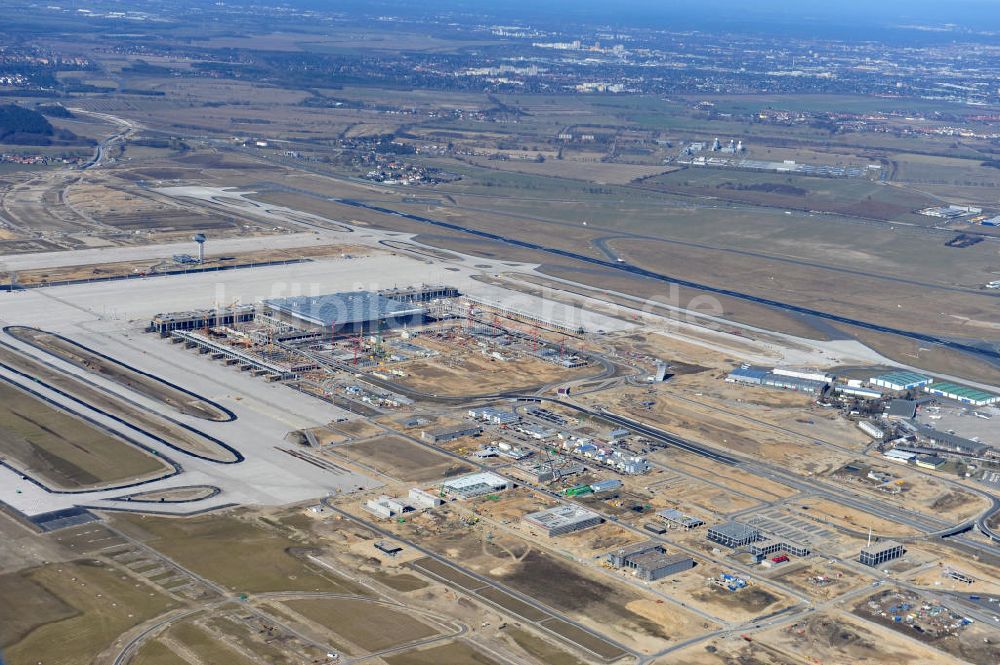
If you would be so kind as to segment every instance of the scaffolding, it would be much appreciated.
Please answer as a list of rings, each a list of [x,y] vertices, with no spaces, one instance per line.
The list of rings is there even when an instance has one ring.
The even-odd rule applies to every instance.
[[[308,369],[305,365],[293,367],[285,364],[278,364],[258,355],[239,349],[235,347],[217,342],[199,333],[176,330],[170,334],[174,339],[185,344],[189,348],[199,348],[205,353],[211,354],[214,359],[225,360],[228,364],[237,366],[244,370],[253,370],[263,375],[268,375],[279,380],[285,380],[297,378],[299,373]]]

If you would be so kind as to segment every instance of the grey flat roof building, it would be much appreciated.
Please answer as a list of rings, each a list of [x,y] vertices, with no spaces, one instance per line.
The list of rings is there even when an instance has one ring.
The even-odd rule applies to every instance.
[[[731,548],[741,547],[757,540],[761,537],[761,533],[759,529],[740,522],[732,521],[713,526],[708,529],[707,538],[710,540]]]
[[[928,439],[937,448],[972,455],[982,455],[990,450],[991,446],[946,432],[937,430],[925,425],[918,429],[917,434],[921,437]]]
[[[339,328],[389,320],[402,323],[422,317],[426,310],[422,306],[390,299],[380,294],[366,291],[354,291],[312,296],[297,296],[264,300],[264,305],[276,312],[308,325],[324,328]]]
[[[903,544],[890,540],[885,540],[867,546],[862,548],[859,557],[859,562],[865,565],[872,566],[877,566],[885,562],[902,556],[905,550]]]
[[[704,521],[694,517],[689,516],[676,509],[663,509],[656,513],[658,517],[674,526],[682,528],[686,530],[704,525]]]
[[[526,515],[522,519],[530,525],[545,531],[549,537],[562,535],[594,526],[603,522],[601,516],[591,511],[570,505],[562,505]]]
[[[511,484],[507,479],[492,472],[478,472],[444,481],[441,486],[443,490],[451,495],[461,498],[471,498],[501,491],[510,488]]]
[[[428,440],[434,443],[443,443],[467,436],[472,436],[482,433],[482,428],[478,425],[473,425],[463,424],[459,425],[439,428],[431,430],[425,430],[421,432],[421,438]]]
[[[658,543],[652,541],[637,544],[612,552],[607,555],[609,563],[616,568],[622,568],[631,569],[637,576],[646,581],[654,581],[675,573],[694,567],[695,563],[691,557],[681,554],[667,554],[665,548]]]
[[[794,556],[798,556],[802,557],[807,556],[811,553],[810,548],[782,538],[768,538],[770,539],[750,543],[747,548],[750,553],[759,559],[771,554],[783,551]]]

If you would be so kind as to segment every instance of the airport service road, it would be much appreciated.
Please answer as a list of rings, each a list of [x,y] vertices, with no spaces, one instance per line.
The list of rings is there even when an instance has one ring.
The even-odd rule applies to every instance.
[[[181,466],[182,472],[169,478],[126,489],[110,489],[66,494],[54,492],[25,480],[8,468],[0,468],[0,501],[29,516],[75,506],[116,509],[128,509],[130,505],[113,499],[138,492],[197,484],[216,486],[223,491],[201,501],[179,504],[157,504],[156,511],[187,513],[233,504],[279,505],[321,497],[330,492],[375,488],[381,483],[357,473],[326,470],[281,451],[291,446],[283,438],[289,430],[320,425],[348,414],[316,400],[304,399],[300,394],[284,386],[266,383],[153,336],[142,333],[123,334],[108,323],[83,323],[59,329],[90,347],[219,402],[237,414],[237,421],[218,423],[180,415],[155,402],[34,349],[3,333],[3,340],[69,374],[84,376],[108,391],[126,396],[149,410],[168,414],[221,440],[240,451],[246,459],[238,464],[220,464],[186,455],[99,412],[83,406],[38,383],[1,369],[3,377],[88,417],[112,431],[127,436]]]
[[[12,271],[156,259],[169,259],[176,254],[197,255],[197,245],[192,242],[131,246],[121,246],[22,254],[12,254],[0,255],[0,269]],[[277,249],[293,249],[330,243],[330,242],[311,233],[296,233],[260,237],[209,239],[205,246],[207,255],[225,254]],[[344,242],[350,240],[349,236],[345,236]]]

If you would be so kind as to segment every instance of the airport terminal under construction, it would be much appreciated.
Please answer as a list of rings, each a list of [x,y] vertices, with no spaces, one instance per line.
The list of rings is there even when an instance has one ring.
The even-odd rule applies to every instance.
[[[206,273],[36,288],[10,293],[0,344],[0,385],[19,396],[10,406],[30,419],[1,436],[0,499],[35,528],[62,538],[112,525],[109,567],[149,544],[185,560],[189,575],[173,559],[161,565],[186,582],[171,598],[199,593],[202,572],[232,580],[212,598],[246,593],[238,607],[284,618],[269,645],[288,658],[306,653],[297,641],[321,624],[338,636],[356,623],[320,611],[327,577],[361,580],[389,600],[378,612],[353,612],[383,633],[401,623],[391,604],[401,603],[441,634],[411,624],[409,648],[422,640],[454,640],[461,626],[490,647],[538,639],[554,663],[646,662],[719,635],[764,635],[809,610],[821,594],[864,594],[866,585],[907,583],[947,559],[952,580],[988,578],[995,547],[989,535],[996,504],[981,487],[992,445],[974,441],[979,469],[959,460],[960,444],[915,422],[952,395],[922,392],[909,375],[887,374],[860,348],[689,323],[587,297],[552,304],[510,277],[515,266],[457,255],[431,260],[381,250],[381,237],[369,230],[367,256],[347,259],[334,252],[295,265],[301,289],[280,281],[280,265],[227,271],[223,287]],[[226,558],[235,543],[258,559],[270,582],[257,587]],[[379,650],[337,641],[320,654],[363,658]],[[102,454],[87,456],[67,442],[74,428]],[[410,285],[398,278],[419,265],[434,283]],[[981,557],[976,567],[956,562],[943,543]],[[917,445],[939,447],[898,463],[892,458]],[[868,528],[876,531],[884,551],[861,547]],[[392,288],[356,288],[376,273]],[[968,626],[941,628],[957,638],[974,634]],[[834,365],[859,366],[851,376],[835,376]],[[106,314],[109,299],[129,315]],[[249,611],[226,618],[247,626]],[[141,654],[142,639],[121,652]],[[368,632],[355,639],[383,644]],[[831,461],[817,464],[817,447]],[[49,432],[31,423],[49,420]]]
[[[476,299],[463,297],[455,287],[434,285],[374,292],[363,291],[268,299],[251,306],[234,303],[228,307],[158,314],[151,319],[147,330],[266,381],[282,381],[302,391],[353,410],[353,403],[360,409],[399,406],[412,400],[406,396],[429,392],[407,384],[407,368],[415,363],[457,365],[452,356],[474,350],[489,363],[506,363],[520,358],[540,367],[534,378],[555,380],[566,372],[586,370],[590,362],[566,343],[574,339],[562,334],[554,341],[550,332],[539,329],[539,319],[506,310],[502,319],[496,308],[482,309]],[[545,383],[528,382],[519,388],[537,388]],[[440,387],[440,394],[448,393],[447,385]]]
[[[818,21],[807,3],[762,3],[727,14],[708,3],[652,3],[641,26],[630,3],[561,3],[437,3],[159,2],[6,0],[0,25],[0,593],[0,664],[18,665],[998,665],[1000,655],[1000,155],[997,27],[947,3],[930,13],[858,3],[884,23]],[[827,3],[824,16],[845,16],[844,3]]]

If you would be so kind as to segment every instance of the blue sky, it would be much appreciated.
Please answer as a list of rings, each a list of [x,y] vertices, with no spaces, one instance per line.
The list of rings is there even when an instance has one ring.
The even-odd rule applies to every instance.
[[[768,28],[769,24],[776,30],[793,26],[804,29],[810,26],[823,29],[855,27],[868,30],[878,27],[906,24],[922,24],[939,25],[951,23],[982,30],[1000,30],[1000,0],[511,0],[423,0],[417,4],[409,0],[284,0],[292,4],[329,9],[359,8],[367,12],[387,11],[393,13],[415,15],[454,10],[467,14],[481,13],[493,17],[519,18],[526,21],[545,19],[549,21],[586,22],[674,24],[678,27],[707,27],[714,24]],[[253,3],[272,4],[274,0],[242,0]]]

